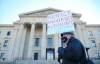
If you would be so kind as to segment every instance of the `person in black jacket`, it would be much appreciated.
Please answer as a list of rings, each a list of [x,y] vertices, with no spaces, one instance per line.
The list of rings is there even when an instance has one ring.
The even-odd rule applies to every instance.
[[[58,62],[60,62],[61,64],[60,60],[61,62],[61,58],[62,60],[62,64],[86,64],[86,58],[85,49],[81,42],[77,39],[75,38],[73,33],[71,32],[68,32],[61,34],[62,39],[61,39],[64,44],[64,45],[65,46],[58,48]],[[63,48],[63,52],[62,50]]]

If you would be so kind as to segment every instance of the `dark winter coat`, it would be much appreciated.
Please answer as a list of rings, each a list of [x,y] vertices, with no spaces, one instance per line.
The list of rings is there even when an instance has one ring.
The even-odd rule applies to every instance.
[[[62,59],[63,60],[63,64],[77,64],[82,63],[80,64],[85,64],[86,60],[86,57],[85,50],[81,42],[77,39],[73,37],[69,40],[69,41],[66,48],[64,48],[63,55],[59,56],[61,55],[59,53],[58,60]]]

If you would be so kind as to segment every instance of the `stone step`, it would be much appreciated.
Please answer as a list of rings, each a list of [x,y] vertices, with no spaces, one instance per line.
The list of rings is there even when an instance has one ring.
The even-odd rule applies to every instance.
[[[13,63],[16,64],[60,64],[56,61],[58,60],[17,60]]]

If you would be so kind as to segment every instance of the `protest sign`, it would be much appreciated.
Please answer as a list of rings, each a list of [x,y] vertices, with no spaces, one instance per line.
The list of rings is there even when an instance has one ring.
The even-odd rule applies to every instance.
[[[71,32],[75,31],[74,27],[74,23],[71,12],[69,11],[62,11],[64,12],[60,12],[48,15],[47,20],[48,18],[47,25],[47,35],[55,34],[60,33],[67,32]]]

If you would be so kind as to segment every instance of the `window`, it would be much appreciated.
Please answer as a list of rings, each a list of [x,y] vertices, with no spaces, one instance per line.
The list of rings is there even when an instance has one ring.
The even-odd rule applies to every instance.
[[[91,45],[92,47],[96,47],[96,43],[95,40],[91,40]]]
[[[88,31],[89,36],[93,36],[93,35],[92,31]]]
[[[4,53],[1,53],[0,55],[0,59],[2,59],[4,55]]]
[[[34,60],[38,60],[38,53],[34,53]]]
[[[48,48],[51,48],[53,46],[53,42],[52,38],[48,38]]]
[[[36,38],[35,41],[35,46],[38,47],[39,46],[40,38]]]
[[[8,43],[8,40],[5,40],[4,45],[3,43],[3,47],[7,47]]]
[[[1,53],[0,56],[1,59],[4,55],[4,53]]]
[[[54,53],[54,49],[49,48],[51,49],[46,49],[46,59],[49,60],[54,60],[55,56]]]
[[[2,59],[3,61],[7,58],[4,58],[5,54],[6,53],[1,53],[0,55],[0,59]]]
[[[91,40],[92,43],[95,43],[95,40]]]
[[[8,31],[7,34],[7,36],[10,36],[11,35],[11,31]]]

